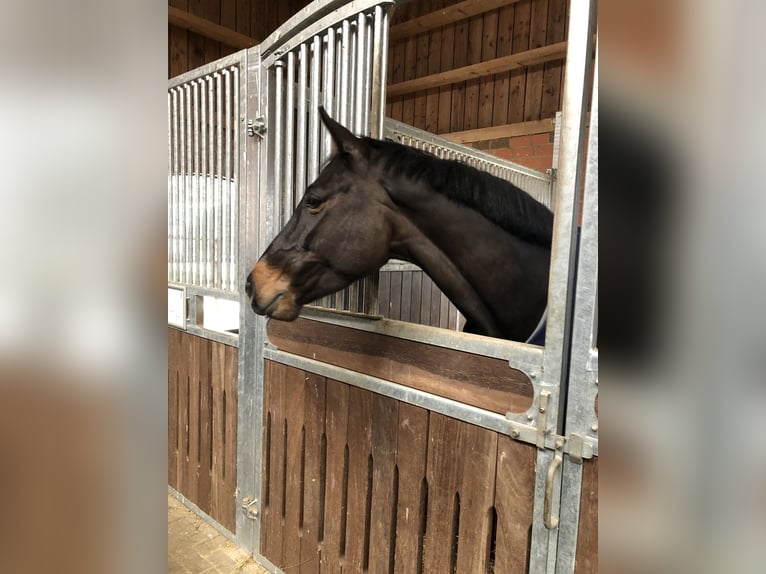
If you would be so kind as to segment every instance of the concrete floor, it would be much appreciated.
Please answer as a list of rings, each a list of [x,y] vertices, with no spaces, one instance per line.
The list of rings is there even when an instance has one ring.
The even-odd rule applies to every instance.
[[[168,574],[268,574],[267,570],[253,561],[249,555],[236,546],[169,493],[168,498]]]

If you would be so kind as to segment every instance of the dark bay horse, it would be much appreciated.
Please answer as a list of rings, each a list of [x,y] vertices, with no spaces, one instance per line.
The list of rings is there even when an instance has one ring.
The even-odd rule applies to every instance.
[[[285,321],[295,320],[304,304],[342,289],[379,268],[392,257],[418,264],[467,318],[465,331],[524,342],[536,328],[546,307],[553,216],[550,210],[510,183],[456,161],[443,160],[401,144],[355,136],[320,109],[321,116],[337,147],[337,152],[305,194],[288,223],[268,247],[246,279],[246,289],[254,312]]]

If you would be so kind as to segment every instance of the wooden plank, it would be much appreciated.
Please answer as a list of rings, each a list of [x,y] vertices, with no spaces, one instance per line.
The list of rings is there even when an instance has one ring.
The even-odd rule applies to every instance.
[[[212,351],[213,343],[209,340],[197,337],[199,347],[196,367],[197,371],[197,377],[200,383],[199,418],[200,434],[198,492],[196,505],[210,515],[211,508],[212,454],[212,392],[211,373]]]
[[[352,386],[349,390],[348,398],[348,429],[347,433],[348,455],[348,479],[344,571],[362,572],[367,570],[370,540],[370,511],[369,504],[372,494],[372,393]]]
[[[190,445],[189,438],[190,412],[189,408],[190,398],[190,385],[188,364],[189,350],[189,336],[184,336],[181,340],[180,366],[179,381],[180,385],[179,390],[179,431],[181,452],[179,458],[179,482],[180,492],[186,496],[191,497],[189,485],[189,451]]]
[[[527,82],[525,94],[524,115],[524,121],[539,120],[542,99],[544,64],[538,64],[527,68]],[[530,48],[538,48],[546,44],[546,40],[548,20],[548,0],[536,0],[533,4],[532,8],[530,28]]]
[[[555,117],[556,112],[561,109],[561,98],[564,61],[544,63],[543,86],[543,93],[541,105],[541,118]],[[565,30],[566,31],[567,0],[549,0],[547,44],[566,40]]]
[[[379,305],[379,312],[385,317],[390,317],[390,293],[391,271],[380,272],[379,281],[378,297]]]
[[[495,78],[492,74],[482,78],[479,82],[478,101],[479,99],[477,122],[475,127],[485,127],[493,125],[493,101]],[[498,30],[498,11],[492,11],[484,15],[483,34],[481,53],[482,61],[493,59],[498,56],[497,50]]]
[[[493,106],[492,117],[493,125],[503,124],[507,123],[509,89],[510,79],[510,72],[505,72],[495,76],[494,92],[492,102]],[[515,6],[511,5],[500,9],[498,15],[497,57],[507,56],[512,53],[512,35],[515,10]]]
[[[460,421],[459,441],[454,447],[453,455],[461,470],[459,483],[460,507],[456,563],[456,572],[487,572],[492,532],[492,512],[495,490],[495,475],[498,434]]]
[[[449,313],[450,301],[444,293],[441,293],[440,302],[440,315],[439,326],[442,328],[449,329],[452,327],[449,323]]]
[[[440,134],[441,137],[457,143],[468,143],[533,134],[553,132],[555,128],[554,119],[549,118],[539,120],[501,125],[485,128],[456,132]]]
[[[400,271],[391,272],[390,308],[390,312],[389,317],[393,319],[399,320],[401,317],[402,284],[402,272]]]
[[[482,77],[511,70],[520,70],[532,65],[565,58],[567,42],[559,42],[553,44],[502,57],[457,68],[449,71],[408,80],[388,86],[387,97],[395,97],[423,90]]]
[[[325,499],[323,532],[320,538],[322,542],[320,560],[322,574],[341,573],[342,541],[345,547],[347,493],[346,454],[348,423],[349,386],[330,379],[326,383],[326,413],[325,417],[327,454]]]
[[[415,78],[423,77],[429,74],[430,62],[432,55],[430,51],[430,38],[428,34],[418,37],[416,52],[416,73]],[[420,129],[426,129],[427,113],[427,92],[423,90],[414,94],[414,110],[413,125]]]
[[[461,82],[454,85],[446,85],[451,91],[450,131],[464,130],[465,92],[465,83]],[[454,51],[453,64],[450,70],[444,70],[442,73],[446,73],[451,70],[463,68],[467,64],[468,42],[468,21],[463,21],[455,26],[454,41]]]
[[[400,316],[401,320],[408,321],[411,315],[412,297],[412,281],[413,271],[402,271],[401,296],[401,307]]]
[[[406,42],[398,42],[391,47],[392,58],[390,62],[391,72],[391,78],[387,85],[400,82],[405,79],[405,71],[404,71],[406,55]],[[399,97],[391,100],[391,108],[390,117],[399,121],[403,121],[403,97]]]
[[[536,450],[534,446],[515,441],[505,436],[499,436],[498,441],[495,492],[495,509],[497,517],[497,528],[495,548],[495,572],[528,572],[529,540],[531,532],[535,482],[535,470]]]
[[[286,425],[285,498],[284,502],[285,512],[282,524],[283,531],[281,561],[277,565],[301,564],[301,537],[303,492],[304,484],[303,478],[305,455],[304,433],[305,411],[305,373],[299,369],[287,368],[283,379]]]
[[[169,77],[174,77],[182,74],[191,69],[188,63],[188,38],[189,36],[188,31],[169,24],[168,36],[169,46]],[[169,8],[181,9],[185,10],[187,7],[187,0],[170,0],[169,4]]]
[[[431,302],[430,325],[438,327],[440,325],[441,301],[442,293],[438,286],[434,283],[432,283],[431,290]]]
[[[179,489],[178,482],[179,434],[179,419],[180,415],[178,407],[179,395],[179,381],[178,364],[180,353],[180,331],[168,327],[168,444],[168,484],[177,490]]]
[[[224,462],[223,458],[224,448],[225,418],[223,410],[223,400],[226,371],[225,349],[224,345],[213,345],[211,353],[212,421],[212,460],[211,493],[211,517],[220,522],[223,511],[225,491],[224,478]]]
[[[529,53],[529,41],[531,14],[531,6],[532,0],[525,0],[515,6],[512,41],[512,53],[510,57],[520,53],[522,54]],[[508,108],[508,123],[514,123],[523,121],[524,104],[526,84],[526,69],[518,69],[510,71]],[[560,57],[565,57],[565,54]]]
[[[468,47],[467,62],[468,66],[463,69],[469,69],[473,65],[482,65],[483,16],[478,16],[469,20],[468,31]],[[469,77],[466,80],[465,90],[464,129],[472,129],[478,127],[479,91],[479,77]],[[452,72],[448,71],[443,74],[449,74]]]
[[[406,39],[405,47],[404,70],[404,83],[408,81],[414,81],[417,76],[417,41],[415,37]],[[410,92],[400,95],[407,95],[403,98],[402,121],[410,125],[414,125],[415,111],[415,102],[412,93],[417,90],[411,90]]]
[[[441,27],[450,25],[463,20],[519,1],[520,0],[467,0],[446,7],[392,26],[389,35],[392,41],[417,35]]]
[[[264,379],[264,387],[268,386],[267,437],[266,445],[270,448],[266,455],[268,460],[264,499],[264,504],[261,533],[261,554],[275,564],[282,564],[283,534],[282,522],[284,518],[285,506],[285,474],[286,458],[285,415],[285,382],[289,367],[268,361]]]
[[[320,534],[324,519],[324,503],[326,472],[324,453],[325,412],[326,408],[326,382],[324,378],[311,373],[305,373],[304,405],[305,451],[303,498],[303,513],[300,562],[300,573],[313,574],[320,571]]]
[[[598,457],[583,461],[583,471],[581,493],[580,515],[578,526],[578,536],[575,560],[575,571],[579,574],[594,574],[598,572]]]
[[[236,26],[236,32],[250,38],[250,30],[251,26],[250,15],[250,10],[251,0],[236,0],[235,12]]]
[[[299,319],[291,323],[272,321],[268,322],[268,336],[270,341],[282,350],[396,382],[502,414],[509,412],[523,412],[531,405],[533,387],[525,375],[510,368],[506,361],[479,356],[468,353],[304,319]]]
[[[396,467],[398,471],[398,494],[396,508],[396,546],[394,570],[395,574],[409,574],[420,572],[423,558],[423,549],[426,519],[427,501],[426,464],[428,437],[428,411],[405,403],[399,403],[398,408],[398,418]]]
[[[444,86],[439,88],[437,105],[438,109],[437,124],[428,130],[434,133],[449,131],[451,119],[452,93],[452,86]],[[443,72],[450,69],[454,66],[455,40],[455,25],[447,25],[441,28],[441,42],[440,67],[438,71]]]
[[[423,556],[424,572],[455,572],[456,563],[453,557],[453,548],[456,544],[459,531],[459,478],[461,473],[460,462],[455,459],[455,449],[460,437],[461,425],[457,420],[432,412],[429,416],[427,466],[426,473],[428,485],[427,523]]]
[[[422,281],[424,273],[421,271],[414,271],[411,273],[412,279],[411,296],[410,315],[406,320],[420,325],[421,317],[421,307],[422,285]]]
[[[203,4],[203,9],[202,16],[215,24],[220,24],[220,18],[221,0],[202,0]],[[220,58],[221,54],[221,43],[217,40],[206,38],[205,41],[205,62],[208,63]]]
[[[431,297],[433,282],[424,271],[418,274],[421,276],[421,294],[420,317],[420,324],[427,325],[431,325]]]
[[[225,369],[224,392],[225,405],[224,412],[224,420],[225,428],[223,461],[224,475],[224,486],[221,504],[222,510],[221,523],[234,534],[236,526],[236,502],[235,498],[237,475],[237,391],[238,369],[238,349],[232,346],[224,345],[225,351]],[[222,343],[212,343],[217,346]]]
[[[395,552],[395,534],[397,511],[397,489],[396,462],[398,427],[398,414],[399,402],[377,394],[372,394],[372,492],[370,508],[369,547],[368,572],[374,573],[389,573],[394,562]]]

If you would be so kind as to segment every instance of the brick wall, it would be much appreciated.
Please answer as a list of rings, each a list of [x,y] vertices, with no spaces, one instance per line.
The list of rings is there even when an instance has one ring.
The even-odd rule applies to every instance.
[[[553,131],[539,134],[526,135],[474,143],[473,147],[485,151],[503,159],[509,160],[529,168],[544,172],[553,167]]]

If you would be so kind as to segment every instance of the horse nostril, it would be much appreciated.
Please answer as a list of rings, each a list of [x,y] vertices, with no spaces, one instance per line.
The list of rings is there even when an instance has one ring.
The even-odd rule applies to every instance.
[[[246,279],[246,283],[245,288],[248,298],[252,298],[252,274],[248,274],[247,278]]]

